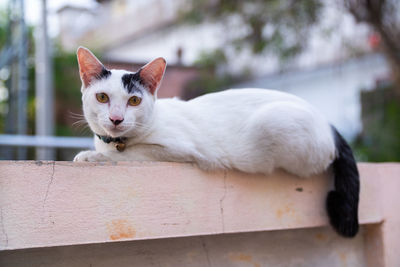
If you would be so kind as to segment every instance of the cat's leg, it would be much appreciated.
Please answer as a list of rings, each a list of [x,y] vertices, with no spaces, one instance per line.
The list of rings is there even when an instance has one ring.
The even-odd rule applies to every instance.
[[[208,160],[203,157],[198,157],[194,160],[190,161],[184,161],[187,162],[192,163],[196,163],[199,168],[204,171],[212,171],[217,170],[226,169],[225,166],[222,165],[217,163],[216,161],[212,161]]]
[[[99,152],[91,150],[87,150],[89,151],[82,151],[75,156],[73,160],[75,162],[85,162],[83,161],[92,162],[109,161],[113,160],[112,159]]]
[[[125,160],[153,161],[179,162],[184,163],[195,163],[203,170],[211,170],[220,169],[224,166],[219,166],[214,162],[209,160],[198,152],[197,150],[187,147],[188,146],[183,147],[178,144],[173,147],[169,147],[161,145],[152,144],[146,145],[142,144],[129,147],[124,151]],[[117,159],[120,155],[116,155],[112,157]]]

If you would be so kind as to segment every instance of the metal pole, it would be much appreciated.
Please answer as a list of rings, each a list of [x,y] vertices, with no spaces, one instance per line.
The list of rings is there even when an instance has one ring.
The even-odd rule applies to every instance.
[[[20,0],[19,3],[20,7],[19,22],[19,28],[20,34],[19,38],[18,69],[18,106],[17,129],[17,133],[21,135],[27,134],[27,104],[28,92],[27,94],[28,86],[27,81],[28,77],[27,68],[27,31],[24,19],[24,0]],[[27,152],[26,148],[18,148],[18,160],[27,159]]]
[[[9,147],[19,146],[26,147],[56,147],[68,149],[78,148],[85,149],[94,149],[94,137],[76,137],[44,136],[38,136],[18,135],[10,134],[12,135],[4,134],[0,134],[0,146]]]
[[[42,136],[53,135],[54,127],[54,119],[52,77],[52,73],[48,35],[47,32],[47,17],[46,0],[42,0],[41,15],[41,22],[38,26],[35,36],[36,42],[35,48],[36,82],[36,135]],[[51,160],[55,158],[54,149],[44,148],[38,148],[36,154],[37,159],[43,160]]]

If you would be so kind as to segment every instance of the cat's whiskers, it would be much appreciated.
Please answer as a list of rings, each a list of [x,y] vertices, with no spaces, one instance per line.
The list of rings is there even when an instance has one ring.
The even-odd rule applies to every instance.
[[[91,129],[87,126],[85,126],[85,127],[80,129],[79,134],[88,134],[92,133]]]
[[[74,119],[76,119],[76,121],[72,123],[72,127],[79,132],[77,133],[79,134],[86,134],[91,132],[87,121],[84,115],[82,114],[75,113],[71,111],[69,111],[69,116]]]
[[[85,119],[81,119],[79,120],[78,120],[72,123],[73,126],[84,126],[86,124],[87,126],[87,121]]]
[[[79,119],[83,119],[86,117],[82,114],[74,113],[75,112],[69,111],[69,114],[71,118]]]
[[[81,120],[74,122],[72,125],[74,129],[78,130],[78,134],[86,134],[91,132],[90,128],[86,121],[87,120]]]

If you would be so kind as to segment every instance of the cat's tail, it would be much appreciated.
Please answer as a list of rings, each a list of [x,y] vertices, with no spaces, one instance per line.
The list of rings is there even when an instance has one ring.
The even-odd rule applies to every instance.
[[[332,130],[335,141],[336,153],[336,157],[332,164],[333,168],[335,189],[328,193],[327,202],[327,211],[330,219],[330,223],[339,234],[345,237],[354,237],[357,233],[359,228],[358,217],[359,192],[360,188],[359,175],[356,163],[352,151],[350,147],[336,129],[332,125]]]

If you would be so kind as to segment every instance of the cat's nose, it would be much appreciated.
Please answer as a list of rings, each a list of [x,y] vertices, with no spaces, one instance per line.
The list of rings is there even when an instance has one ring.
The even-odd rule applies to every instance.
[[[120,124],[125,119],[121,118],[111,117],[109,118],[112,123],[116,126]]]

